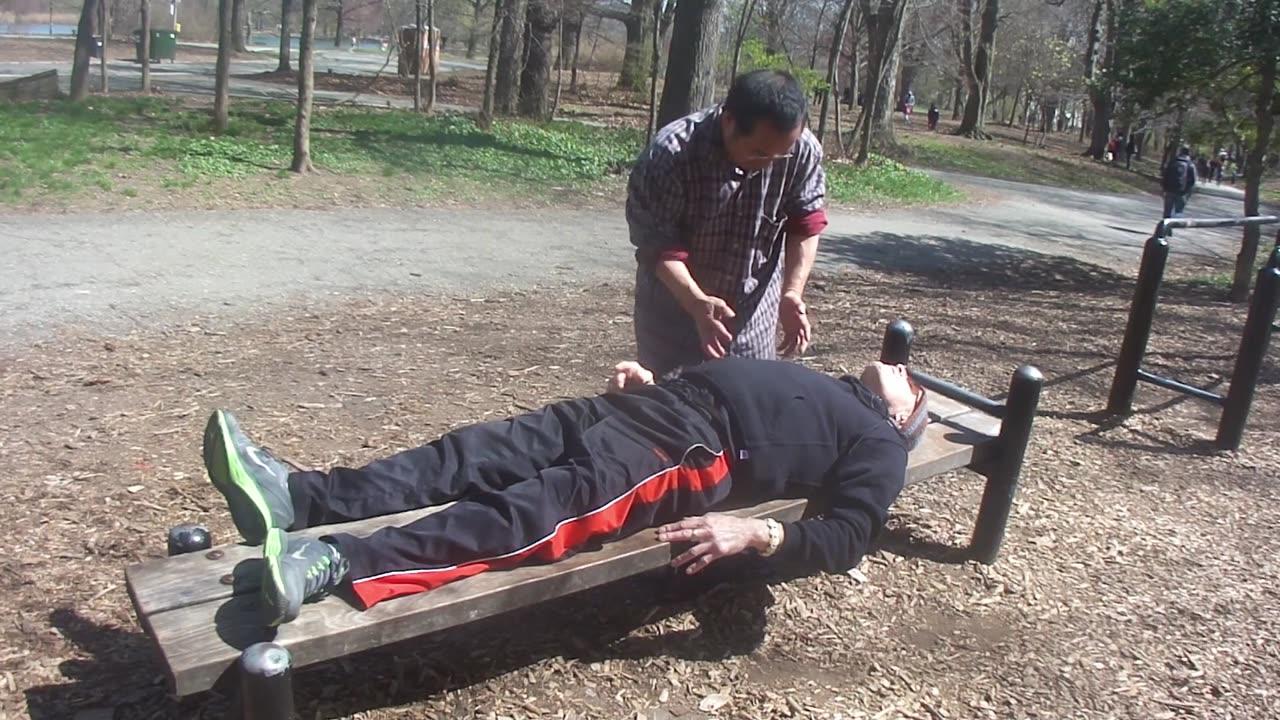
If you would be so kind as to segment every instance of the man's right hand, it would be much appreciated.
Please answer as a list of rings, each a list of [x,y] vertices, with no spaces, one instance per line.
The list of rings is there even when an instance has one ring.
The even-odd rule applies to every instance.
[[[704,295],[690,302],[686,310],[695,322],[704,355],[709,358],[718,359],[725,357],[728,347],[734,338],[723,321],[735,318],[735,313],[724,300],[713,296]]]

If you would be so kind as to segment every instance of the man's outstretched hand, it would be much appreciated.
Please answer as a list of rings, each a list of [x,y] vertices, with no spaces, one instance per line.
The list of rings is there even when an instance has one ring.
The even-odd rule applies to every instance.
[[[670,565],[676,568],[686,567],[687,574],[694,574],[704,569],[716,560],[738,554],[750,548],[765,549],[769,546],[769,528],[765,521],[719,513],[711,513],[703,516],[692,517],[657,528],[657,539],[661,542],[685,542],[694,543],[693,547],[674,559]]]
[[[607,386],[607,392],[614,393],[623,392],[629,387],[654,383],[653,373],[634,361],[625,361],[617,364]]]
[[[809,346],[811,334],[811,325],[807,315],[807,307],[798,293],[788,293],[782,295],[779,306],[779,321],[783,330],[783,341],[780,350],[786,356],[804,353]]]

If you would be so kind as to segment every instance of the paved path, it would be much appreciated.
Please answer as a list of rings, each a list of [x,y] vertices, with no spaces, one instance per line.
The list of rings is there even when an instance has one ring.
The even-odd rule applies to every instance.
[[[215,61],[160,62],[152,65],[152,83],[156,90],[172,94],[212,95],[215,87]],[[382,54],[354,53],[331,49],[315,52],[316,73],[334,72],[372,76],[380,72],[387,76],[396,76],[395,57],[383,68],[387,56]],[[413,107],[412,97],[386,96],[373,93],[359,93],[316,89],[316,102],[330,104],[345,103],[387,107]],[[290,84],[250,80],[233,77],[228,90],[232,96],[262,99],[296,99],[296,87]],[[69,93],[71,62],[28,61],[0,63],[0,80],[24,76],[57,69],[62,90]],[[141,67],[134,61],[108,58],[109,87],[117,91],[138,91],[141,87]],[[276,69],[277,59],[264,56],[235,59],[230,66],[232,75],[259,73]],[[483,70],[485,66],[462,60],[442,60],[440,66],[441,75],[461,70]],[[95,59],[91,65],[90,85],[96,92],[100,81],[100,65]],[[437,103],[437,109],[443,111],[464,111],[462,106]]]
[[[0,348],[13,348],[67,324],[94,324],[108,330],[179,321],[192,312],[269,312],[272,302],[400,289],[479,294],[494,288],[627,277],[633,264],[621,211],[523,211],[500,214],[466,209],[344,209],[331,211],[257,210],[98,215],[0,216],[0,271],[8,281],[0,285]],[[949,180],[972,188],[987,200],[944,208],[834,214],[819,262],[823,267],[939,264],[994,248],[1067,255],[1130,275],[1160,210],[1158,197],[1091,194],[1023,184],[946,175]],[[1173,251],[1228,259],[1234,256],[1238,231],[1197,231],[1177,234]],[[1189,206],[1192,217],[1240,215],[1240,201],[1199,195]],[[933,247],[922,252],[922,239]]]

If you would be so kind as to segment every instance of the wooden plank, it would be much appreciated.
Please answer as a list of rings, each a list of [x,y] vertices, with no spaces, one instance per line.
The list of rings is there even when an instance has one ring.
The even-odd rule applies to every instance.
[[[427,592],[388,601],[362,612],[336,596],[306,606],[299,618],[278,628],[273,636],[262,624],[256,595],[244,595],[161,613],[150,618],[151,628],[171,674],[175,692],[181,696],[209,689],[236,660],[243,648],[268,638],[289,648],[295,668],[346,655],[483,618],[665,566],[672,558],[672,545],[658,542],[651,532],[641,532],[595,551],[585,552],[555,563],[482,573]],[[796,519],[802,515],[805,500],[779,500],[737,512],[742,516]]]
[[[670,561],[671,548],[644,532],[554,564],[483,573],[425,593],[385,602],[363,613],[337,597],[308,606],[297,620],[280,628],[274,639],[290,648],[298,667],[478,619],[657,568]],[[253,581],[233,587],[204,581],[204,590],[219,593],[210,600],[147,614],[144,622],[164,655],[178,695],[207,690],[249,644],[271,638],[259,615]],[[1000,421],[972,410],[933,424],[920,448],[913,452],[907,482],[916,482],[980,459]],[[779,500],[734,512],[742,516],[794,519],[804,514],[805,500]],[[172,591],[176,579],[147,589]],[[400,515],[377,519],[378,528],[384,524]],[[142,595],[138,587],[130,586],[131,595]],[[173,558],[160,563],[176,563],[187,558]],[[185,581],[200,580],[186,575]]]
[[[19,102],[41,99],[55,99],[62,96],[59,87],[57,70],[50,70],[24,77],[0,81],[0,100]]]
[[[225,545],[208,552],[197,553],[171,558],[157,558],[126,568],[126,579],[137,613],[140,617],[256,591],[259,583],[261,548],[243,545]],[[968,465],[972,455],[962,446],[978,443],[981,433],[994,434],[998,432],[999,420],[942,397],[945,403],[935,403],[931,411],[947,419],[934,421],[921,444],[912,454],[908,471],[908,484],[949,470]],[[328,533],[343,532],[364,537],[383,527],[403,525],[449,507],[443,505],[343,524],[311,528],[297,532],[292,535],[315,537]]]

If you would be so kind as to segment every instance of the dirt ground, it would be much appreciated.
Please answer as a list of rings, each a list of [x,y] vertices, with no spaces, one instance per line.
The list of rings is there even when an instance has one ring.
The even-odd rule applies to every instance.
[[[8,37],[0,41],[0,62],[70,62],[74,52],[74,39],[56,39],[46,40],[14,38]],[[126,60],[136,58],[136,48],[132,38],[124,39],[114,36],[108,47],[108,61]],[[216,49],[210,48],[178,46],[176,54],[175,62],[205,61],[216,59]]]
[[[976,718],[1255,719],[1280,716],[1274,678],[1280,675],[1277,456],[1280,372],[1272,348],[1242,451],[1214,452],[1212,407],[1150,388],[1140,388],[1134,416],[1118,422],[1101,417],[1131,291],[1131,280],[1079,262],[1012,252],[977,267],[958,263],[942,274],[852,272],[814,277],[810,299],[817,343],[804,362],[826,370],[850,370],[875,353],[886,322],[901,315],[918,328],[917,366],[998,396],[1018,363],[1033,362],[1049,377],[1003,555],[989,568],[962,559],[982,485],[964,472],[911,487],[896,505],[891,529],[855,573],[804,578],[772,585],[727,584],[691,599],[667,599],[653,578],[589,591],[574,598],[299,672],[296,683],[300,717],[311,718],[859,718],[929,720]],[[367,297],[332,305],[273,309],[233,322],[194,316],[180,326],[116,337],[68,332],[0,362],[1,574],[8,612],[0,628],[0,718],[222,718],[228,700],[212,693],[177,702],[166,695],[161,664],[136,623],[122,582],[125,565],[164,554],[165,529],[184,520],[207,523],[221,541],[234,532],[199,463],[199,434],[210,408],[235,408],[255,438],[302,465],[356,464],[423,441],[456,424],[494,418],[601,387],[608,367],[631,348],[628,280],[499,295]],[[1164,293],[1148,366],[1222,389],[1245,315],[1201,286],[1170,281]]]
[[[572,87],[570,73],[564,73],[557,117],[603,123],[612,126],[645,127],[648,119],[647,96],[617,89],[617,72],[580,71],[578,87]],[[372,76],[317,72],[314,78],[316,89],[386,96],[413,97],[415,79],[398,77],[394,58],[380,75]],[[477,109],[483,102],[484,72],[454,71],[443,76],[437,86],[437,102]],[[296,72],[269,71],[235,76],[246,79],[296,85]],[[556,77],[552,74],[550,92],[554,98]]]

